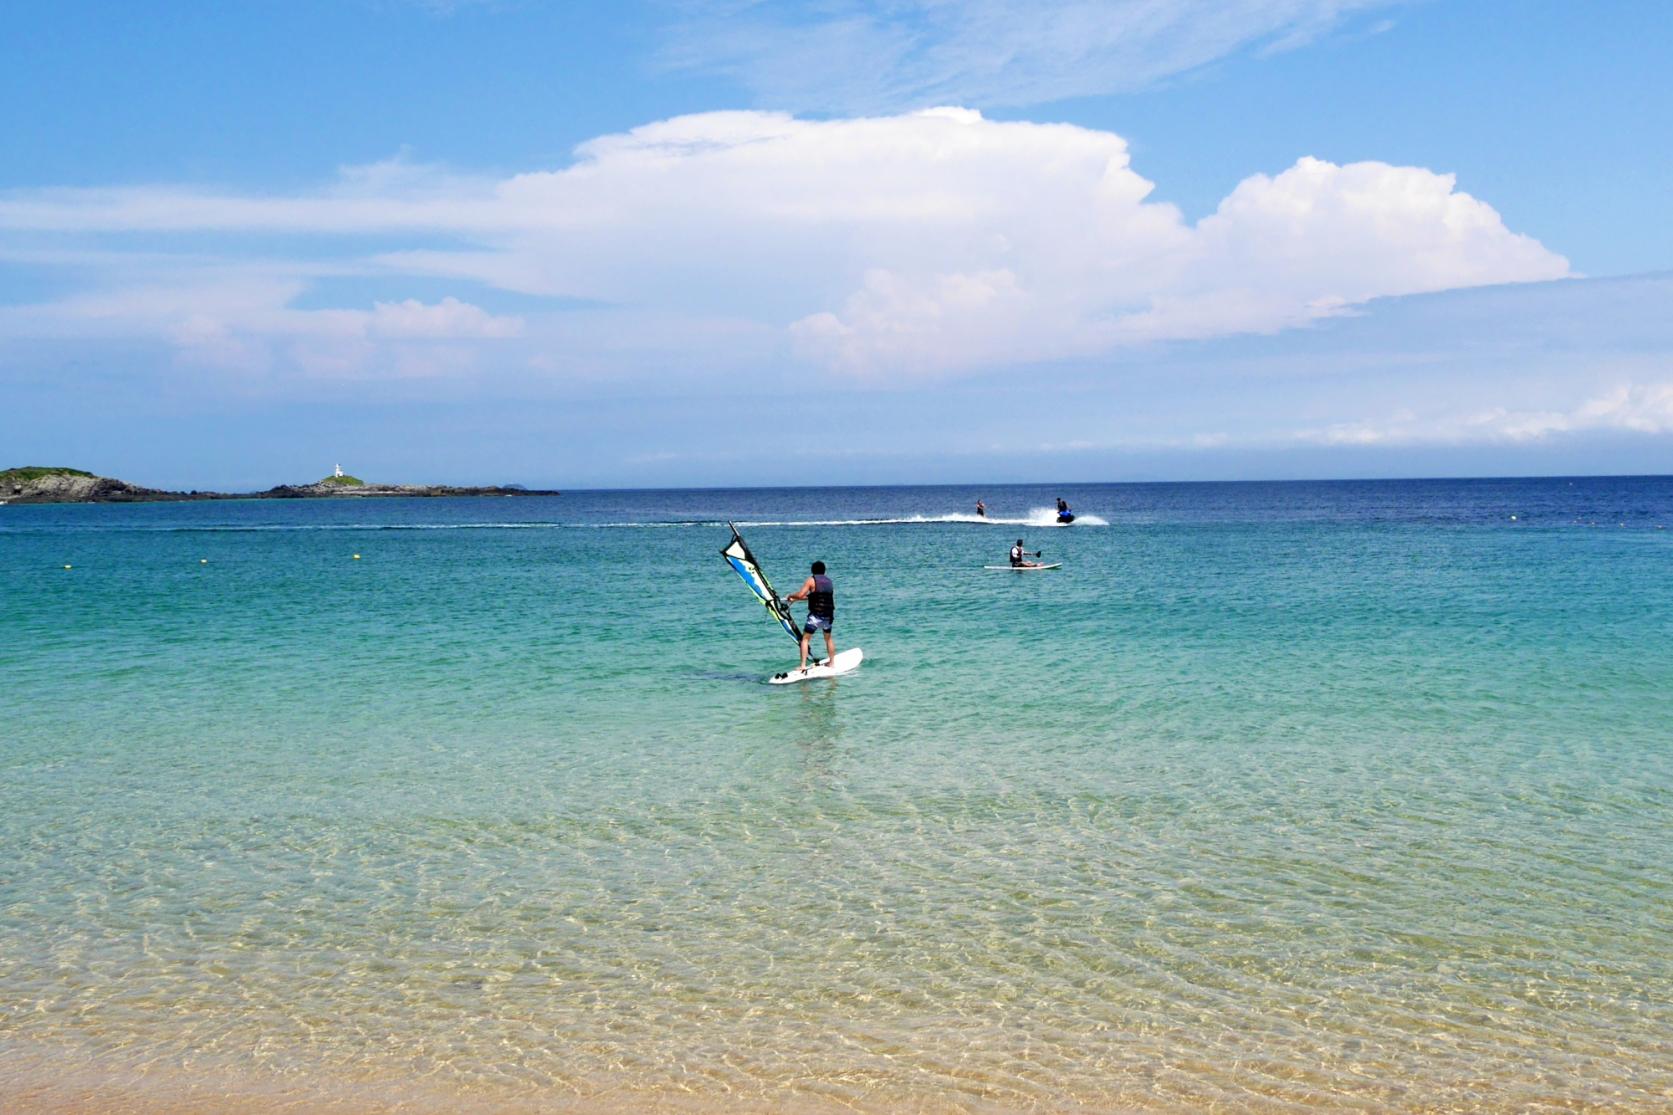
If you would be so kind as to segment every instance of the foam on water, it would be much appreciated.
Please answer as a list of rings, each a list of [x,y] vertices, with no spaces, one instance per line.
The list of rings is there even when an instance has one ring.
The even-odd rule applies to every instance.
[[[767,520],[740,522],[739,526],[808,527],[863,526],[904,526],[930,524],[962,524],[980,526],[1020,526],[1034,528],[1059,528],[1066,525],[1081,526],[1109,526],[1108,520],[1096,515],[1077,513],[1073,524],[1058,523],[1056,509],[1049,507],[1032,508],[1024,517],[980,516],[970,513],[917,514],[892,518],[779,520]]]

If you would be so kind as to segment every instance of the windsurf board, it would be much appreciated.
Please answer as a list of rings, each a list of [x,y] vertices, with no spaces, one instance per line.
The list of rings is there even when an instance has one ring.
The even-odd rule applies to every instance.
[[[800,670],[794,669],[779,673],[768,679],[770,684],[787,684],[810,680],[835,677],[851,672],[861,664],[864,652],[859,648],[851,648],[839,652],[834,659],[811,663],[806,669]]]

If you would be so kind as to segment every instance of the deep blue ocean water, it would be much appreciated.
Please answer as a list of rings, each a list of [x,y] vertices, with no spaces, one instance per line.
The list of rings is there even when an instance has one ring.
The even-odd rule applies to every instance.
[[[587,492],[532,498],[0,507],[0,1096],[65,1110],[123,1102],[206,1110],[524,1107],[975,1111],[1338,1107],[1666,1109],[1673,1090],[1673,478]],[[718,556],[734,520],[782,591],[822,558],[838,585],[837,644],[867,651],[857,674],[788,688],[763,684],[796,655]],[[989,573],[1019,535],[1062,570]],[[1067,530],[1048,525],[1059,494],[1083,517]]]

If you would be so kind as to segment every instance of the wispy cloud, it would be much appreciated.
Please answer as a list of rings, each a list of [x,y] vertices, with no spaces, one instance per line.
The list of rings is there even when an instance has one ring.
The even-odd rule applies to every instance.
[[[800,111],[872,113],[953,103],[990,107],[1037,104],[1074,96],[1137,90],[1246,50],[1280,51],[1310,43],[1357,12],[1394,7],[1401,0],[831,0],[812,6],[725,2],[687,3],[664,56],[669,66],[730,76],[752,90],[760,104]]]
[[[1487,443],[1531,443],[1569,434],[1592,432],[1627,432],[1658,435],[1673,432],[1673,362],[1665,371],[1671,378],[1649,382],[1620,382],[1574,406],[1563,409],[1537,409],[1497,406],[1463,412],[1401,410],[1380,420],[1346,422],[1296,433],[1297,441],[1334,446],[1465,445]]]

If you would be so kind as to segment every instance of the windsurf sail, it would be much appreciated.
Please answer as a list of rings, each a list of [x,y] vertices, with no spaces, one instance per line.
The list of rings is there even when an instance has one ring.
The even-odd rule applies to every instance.
[[[799,642],[801,636],[790,608],[773,588],[735,526],[728,524],[732,531],[732,540],[721,552],[729,564],[771,615],[791,637]]]

